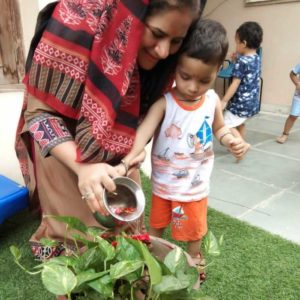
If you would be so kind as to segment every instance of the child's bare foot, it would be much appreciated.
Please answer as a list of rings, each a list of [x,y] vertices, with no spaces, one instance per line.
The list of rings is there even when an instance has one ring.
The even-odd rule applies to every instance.
[[[196,256],[191,256],[195,265],[197,269],[199,274],[200,284],[204,282],[206,279],[206,273],[205,271],[206,263],[205,259],[201,253],[200,253]]]
[[[243,159],[245,155],[249,150],[251,146],[251,144],[247,143],[246,142],[245,150],[243,156],[240,157],[236,159],[236,163],[238,163]]]
[[[276,142],[282,144],[283,144],[288,140],[288,136],[289,134],[284,133],[279,137],[277,137]]]

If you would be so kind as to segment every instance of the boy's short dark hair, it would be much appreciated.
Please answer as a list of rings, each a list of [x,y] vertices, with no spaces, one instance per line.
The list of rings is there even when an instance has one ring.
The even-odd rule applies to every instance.
[[[201,19],[193,25],[188,34],[180,50],[180,54],[184,54],[190,57],[198,59],[202,61],[207,64],[214,65],[222,65],[227,53],[228,49],[228,41],[225,29],[222,24],[216,21],[208,19]]]
[[[236,33],[238,37],[241,42],[245,41],[247,44],[246,46],[251,49],[258,49],[260,46],[262,41],[263,35],[263,31],[260,25],[256,22],[249,21],[244,23],[237,29]]]

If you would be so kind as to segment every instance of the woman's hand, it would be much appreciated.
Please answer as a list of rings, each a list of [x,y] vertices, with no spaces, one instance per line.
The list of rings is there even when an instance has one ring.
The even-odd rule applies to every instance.
[[[117,188],[112,178],[119,176],[115,168],[105,163],[81,163],[77,170],[78,182],[78,186],[83,200],[86,201],[90,209],[93,213],[97,211],[104,215],[109,215],[104,205],[103,198],[103,193],[104,189],[109,190],[107,191],[112,192]]]

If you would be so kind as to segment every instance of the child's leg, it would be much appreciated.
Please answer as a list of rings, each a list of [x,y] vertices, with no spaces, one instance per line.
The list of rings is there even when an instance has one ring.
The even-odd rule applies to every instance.
[[[298,116],[289,115],[289,116],[286,121],[284,128],[284,133],[289,134],[289,133],[298,117]]]
[[[298,117],[298,116],[289,115],[285,122],[284,129],[282,135],[277,138],[276,140],[277,142],[282,144],[286,142],[288,138],[289,133]]]
[[[193,260],[193,261],[197,267],[198,272],[200,277],[200,283],[202,283],[206,278],[206,273],[205,271],[206,263],[205,259],[202,254],[200,250],[201,244],[202,239],[194,241],[189,241],[187,247],[187,251]]]
[[[149,234],[154,236],[157,237],[162,237],[163,234],[165,229],[171,221],[171,219],[172,201],[167,200],[160,198],[160,197],[153,194],[152,197],[152,202],[150,214],[150,218],[149,223],[150,223]]]
[[[199,255],[201,244],[202,239],[198,239],[200,240],[193,241],[189,241],[187,245],[187,251],[193,259],[194,258],[198,258],[199,256]]]
[[[207,197],[199,201],[183,203],[185,202],[172,202],[172,236],[174,240],[187,242],[187,251],[190,255],[197,266],[198,271],[200,275],[200,282],[204,281],[206,276],[204,266],[205,268],[205,261],[203,257],[200,252],[201,241],[203,236],[207,233],[207,211],[208,201]]]
[[[243,140],[245,140],[246,134],[246,127],[244,123],[240,125],[236,128],[240,135]]]

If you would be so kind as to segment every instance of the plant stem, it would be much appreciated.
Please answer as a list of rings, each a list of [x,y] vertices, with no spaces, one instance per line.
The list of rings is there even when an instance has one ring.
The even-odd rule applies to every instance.
[[[150,299],[148,300],[150,300],[152,296],[152,284],[150,284],[148,291],[147,289],[146,300]]]
[[[42,270],[34,272],[32,272],[28,270],[23,266],[20,264],[18,260],[15,260],[15,262],[22,270],[31,275],[35,275],[41,273],[42,271]]]
[[[131,286],[131,293],[130,291],[131,296],[130,300],[134,300],[134,294],[133,293],[134,289],[132,284]]]

